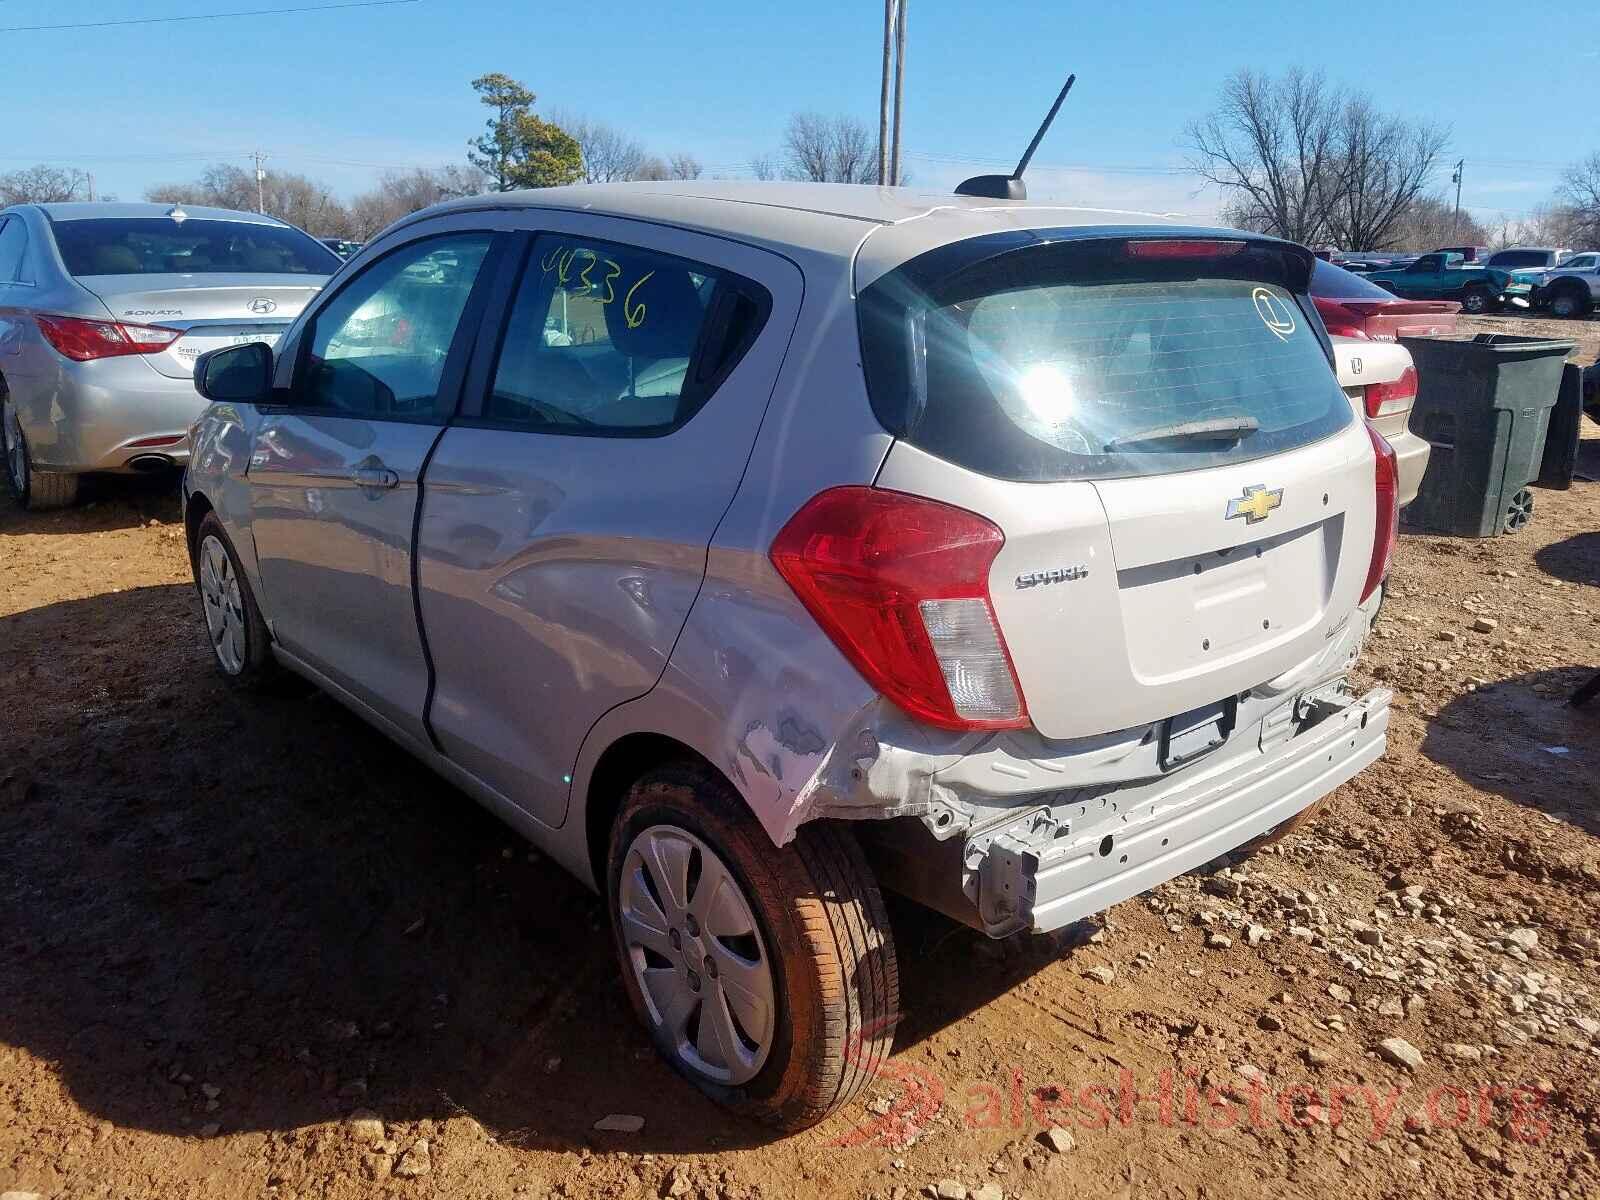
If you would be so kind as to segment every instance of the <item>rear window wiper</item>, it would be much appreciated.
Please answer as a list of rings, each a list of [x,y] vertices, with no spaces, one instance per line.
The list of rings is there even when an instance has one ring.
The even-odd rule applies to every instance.
[[[1105,443],[1105,451],[1113,452],[1152,442],[1178,441],[1236,442],[1259,429],[1259,422],[1251,416],[1236,416],[1172,423],[1118,436]]]

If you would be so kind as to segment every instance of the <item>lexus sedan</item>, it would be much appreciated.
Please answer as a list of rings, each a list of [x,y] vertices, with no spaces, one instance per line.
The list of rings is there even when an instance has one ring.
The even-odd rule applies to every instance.
[[[91,472],[129,473],[169,469],[188,461],[188,429],[205,405],[191,381],[194,362],[205,351],[233,344],[275,340],[343,261],[311,236],[271,216],[220,209],[149,203],[20,204],[0,211],[0,436],[10,488],[28,509],[63,507],[76,499],[81,475]]]

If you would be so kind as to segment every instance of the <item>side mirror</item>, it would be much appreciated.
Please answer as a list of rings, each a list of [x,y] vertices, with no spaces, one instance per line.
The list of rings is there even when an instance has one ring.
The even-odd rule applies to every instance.
[[[242,403],[264,403],[272,394],[273,349],[264,342],[253,342],[209,351],[197,358],[194,369],[194,380],[197,391],[207,400]]]

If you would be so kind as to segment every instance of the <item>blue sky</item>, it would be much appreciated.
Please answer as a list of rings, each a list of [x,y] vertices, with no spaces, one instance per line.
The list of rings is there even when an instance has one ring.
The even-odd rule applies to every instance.
[[[539,94],[539,109],[585,113],[628,130],[657,152],[691,151],[712,173],[741,174],[753,156],[776,150],[787,115],[801,108],[876,118],[882,7],[878,0],[820,0],[767,4],[728,0],[542,4],[529,0],[425,0],[389,7],[93,29],[15,32],[14,27],[334,3],[330,0],[0,0],[0,102],[12,117],[0,149],[0,171],[49,160],[93,170],[100,190],[136,199],[149,183],[194,177],[208,161],[242,162],[259,146],[276,166],[324,179],[345,196],[364,188],[380,168],[458,162],[485,115],[467,81],[494,69],[521,79]],[[1012,164],[1069,69],[1080,81],[1029,174],[1034,196],[1209,217],[1217,200],[1183,172],[1182,125],[1213,105],[1222,78],[1242,65],[1275,71],[1296,63],[1370,92],[1381,108],[1450,125],[1452,157],[1467,158],[1463,204],[1484,218],[1525,213],[1547,198],[1562,166],[1600,148],[1600,127],[1578,81],[1598,77],[1600,52],[1574,40],[1573,7],[1518,5],[1510,34],[1505,2],[1360,6],[1231,0],[1227,4],[910,0],[904,147],[915,184],[944,188],[968,174]]]

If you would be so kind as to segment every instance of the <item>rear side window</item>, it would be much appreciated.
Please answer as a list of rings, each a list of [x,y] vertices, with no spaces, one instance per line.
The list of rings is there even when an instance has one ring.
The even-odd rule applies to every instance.
[[[753,340],[766,307],[760,286],[707,265],[637,247],[565,236],[544,235],[534,241],[507,322],[492,387],[482,412],[485,420],[546,432],[627,436],[665,433],[687,421]]]
[[[928,279],[915,260],[864,290],[860,302],[869,390],[877,413],[889,431],[938,456],[989,475],[1014,480],[1123,477],[1188,470],[1260,458],[1326,437],[1354,419],[1316,330],[1299,303],[1308,268],[1296,252],[1227,242],[1217,258],[1143,257],[1145,243],[1117,241],[1036,246],[990,258],[947,279]]]
[[[151,218],[90,218],[55,222],[52,229],[66,268],[74,276],[153,274],[332,274],[343,261],[309,234],[284,226],[189,217],[178,221],[166,216]]]
[[[14,283],[20,278],[23,254],[26,248],[26,230],[21,218],[14,217],[0,217],[0,284]]]

